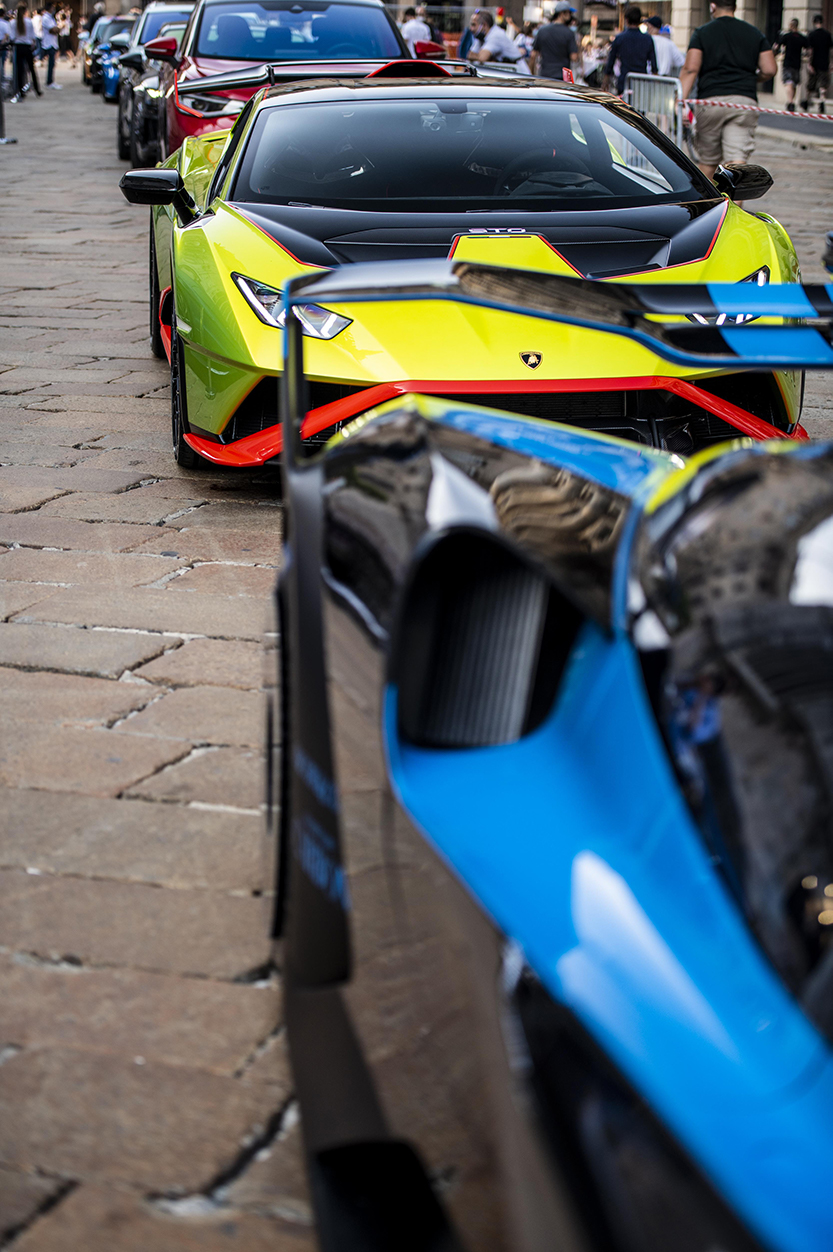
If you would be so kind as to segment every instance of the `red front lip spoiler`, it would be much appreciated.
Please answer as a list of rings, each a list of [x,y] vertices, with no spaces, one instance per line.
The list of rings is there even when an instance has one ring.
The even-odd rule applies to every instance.
[[[579,393],[621,390],[666,390],[689,400],[735,427],[739,436],[748,436],[757,440],[776,439],[808,440],[809,436],[799,422],[789,435],[745,410],[704,390],[692,382],[672,377],[648,376],[642,377],[596,379],[479,381],[457,380],[406,380],[376,385],[308,412],[302,427],[302,437],[308,438],[341,421],[347,421],[363,412],[397,396],[409,393],[443,396],[481,394],[487,408],[490,395],[510,393]],[[260,465],[278,456],[282,448],[282,432],[279,424],[225,445],[188,433],[184,440],[203,458],[217,465],[239,467]]]

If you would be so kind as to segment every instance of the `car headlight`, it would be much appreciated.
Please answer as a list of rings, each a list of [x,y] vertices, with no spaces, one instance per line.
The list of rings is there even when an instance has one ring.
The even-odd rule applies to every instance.
[[[688,320],[703,325],[717,326],[730,325],[741,325],[757,319],[759,315],[745,314],[732,315],[721,313],[714,316],[695,314],[686,315]],[[753,284],[760,287],[768,284],[770,280],[770,270],[768,266],[762,266],[744,279],[740,283]]]
[[[220,97],[205,95],[193,95],[189,94],[181,99],[180,106],[184,105],[192,111],[197,111],[209,117],[219,116],[239,115],[246,102]]]
[[[280,290],[237,274],[233,274],[234,281],[258,317],[267,324],[277,328],[283,328],[285,318],[281,303],[283,294]],[[351,324],[352,320],[315,304],[295,305],[296,315],[301,323],[304,335],[323,340],[331,340]]]

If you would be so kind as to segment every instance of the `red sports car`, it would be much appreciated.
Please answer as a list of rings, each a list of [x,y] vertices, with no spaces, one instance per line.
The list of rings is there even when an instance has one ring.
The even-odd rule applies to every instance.
[[[250,86],[209,93],[204,98],[189,91],[186,99],[179,96],[180,85],[269,63],[277,64],[276,80],[325,75],[336,61],[343,77],[346,63],[355,63],[356,76],[364,76],[380,63],[412,56],[381,0],[199,0],[178,49],[175,39],[159,38],[146,46],[147,55],[163,62],[159,99],[159,135],[163,160],[178,148],[186,137],[231,125],[256,88]]]

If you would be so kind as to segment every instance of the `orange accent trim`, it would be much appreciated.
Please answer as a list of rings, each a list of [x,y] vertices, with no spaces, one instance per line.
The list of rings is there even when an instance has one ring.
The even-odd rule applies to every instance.
[[[388,400],[410,393],[445,396],[479,394],[486,406],[490,395],[509,393],[583,393],[601,391],[666,390],[689,400],[731,424],[743,435],[762,441],[768,439],[789,439],[801,441],[810,438],[799,423],[790,434],[782,431],[745,410],[704,390],[695,384],[682,379],[662,376],[639,376],[626,378],[547,380],[405,380],[378,384],[309,411],[302,425],[302,438],[307,438],[339,422],[348,420]],[[240,466],[261,464],[279,454],[282,448],[282,431],[279,424],[226,445],[188,434],[184,437],[191,447],[207,460],[217,465]]]

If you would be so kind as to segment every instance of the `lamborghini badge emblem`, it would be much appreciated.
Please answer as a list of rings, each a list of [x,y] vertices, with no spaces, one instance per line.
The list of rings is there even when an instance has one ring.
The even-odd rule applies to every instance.
[[[533,370],[537,369],[540,365],[542,361],[542,353],[528,351],[519,353],[520,358],[527,367]]]

